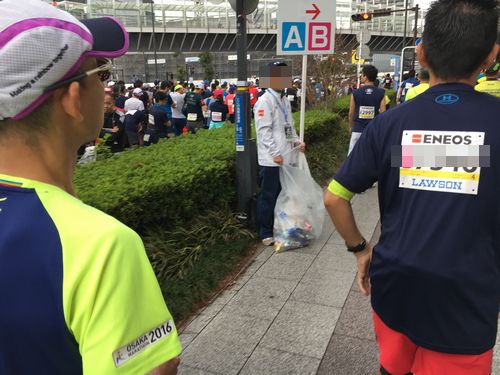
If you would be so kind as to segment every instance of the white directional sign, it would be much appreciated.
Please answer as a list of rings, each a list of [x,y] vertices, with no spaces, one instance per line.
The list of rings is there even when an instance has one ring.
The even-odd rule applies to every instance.
[[[278,7],[278,32],[277,55],[289,55],[332,54],[334,51],[335,31],[336,9],[336,0],[279,0]]]

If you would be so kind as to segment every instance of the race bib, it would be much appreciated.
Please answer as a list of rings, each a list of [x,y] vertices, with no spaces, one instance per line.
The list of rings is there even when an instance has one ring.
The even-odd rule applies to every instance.
[[[359,118],[362,119],[373,119],[375,116],[375,107],[371,106],[360,106],[359,113]]]
[[[217,122],[221,122],[222,120],[222,113],[220,112],[212,112],[212,121]]]
[[[187,117],[187,120],[190,121],[197,121],[198,115],[195,113],[189,113]]]
[[[210,117],[210,113],[212,112],[208,111],[204,111],[203,114],[204,118],[208,118]]]
[[[485,132],[420,131],[404,131],[402,140],[400,177],[399,188],[474,195],[478,195],[481,167],[481,155],[486,154],[483,150],[484,144]]]
[[[150,140],[150,134],[145,134],[143,138],[144,142],[149,142]]]
[[[154,125],[155,121],[154,120],[154,116],[150,114],[148,116],[148,121],[150,125]]]
[[[289,95],[287,96],[289,101],[292,102],[295,100],[295,96],[293,95]]]

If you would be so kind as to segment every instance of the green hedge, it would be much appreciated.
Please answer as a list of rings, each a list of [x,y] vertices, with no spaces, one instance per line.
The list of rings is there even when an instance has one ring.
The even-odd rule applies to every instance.
[[[227,126],[219,131],[202,131],[196,134],[161,142],[154,146],[128,151],[118,156],[80,167],[76,170],[75,183],[78,196],[85,202],[110,214],[140,232],[144,231],[148,226],[161,223],[168,229],[181,225],[185,225],[208,206],[212,207],[223,206],[229,200],[233,199],[235,192],[234,183],[235,159],[232,144],[234,130]]]
[[[188,135],[171,140],[161,142],[156,145],[125,152],[121,155],[76,168],[75,183],[78,196],[85,202],[104,211],[142,233],[150,226],[160,223],[168,230],[181,225],[185,225],[208,209],[233,204],[235,197],[235,132],[233,126],[227,126],[217,131],[200,131],[195,135]],[[340,117],[334,114],[316,111],[306,113],[305,141],[310,145],[324,140],[334,133],[334,129],[339,126]],[[299,124],[297,115],[296,122],[298,128]]]

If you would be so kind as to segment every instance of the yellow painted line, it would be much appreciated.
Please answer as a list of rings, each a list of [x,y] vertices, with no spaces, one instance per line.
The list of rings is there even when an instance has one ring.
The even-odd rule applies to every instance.
[[[470,173],[462,172],[444,171],[422,170],[400,168],[400,175],[404,176],[423,177],[435,178],[446,179],[455,179],[464,180],[479,181],[480,173]]]

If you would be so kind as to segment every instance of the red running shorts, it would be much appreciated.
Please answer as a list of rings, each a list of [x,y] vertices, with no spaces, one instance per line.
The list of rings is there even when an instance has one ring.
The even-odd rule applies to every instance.
[[[411,373],[418,375],[491,375],[493,349],[479,355],[466,355],[442,353],[433,351],[417,346],[408,338],[404,335],[391,329],[380,318],[375,312],[373,314],[376,337],[380,351],[380,364],[386,371],[392,375],[404,375]]]

